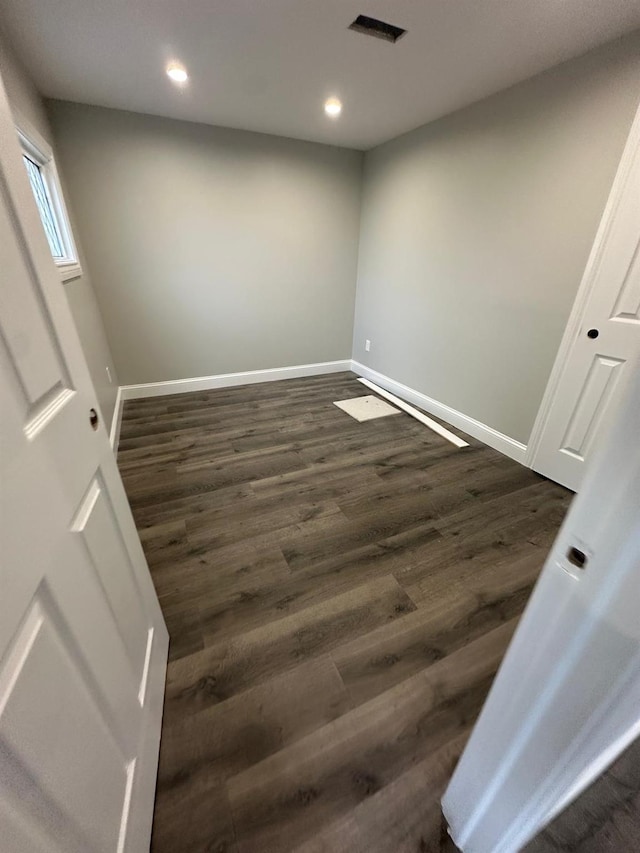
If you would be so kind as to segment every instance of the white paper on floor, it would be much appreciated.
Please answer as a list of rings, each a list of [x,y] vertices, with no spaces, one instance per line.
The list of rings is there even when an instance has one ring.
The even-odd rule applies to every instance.
[[[361,422],[391,415],[401,414],[400,410],[392,406],[374,395],[367,396],[334,402],[334,404],[358,421]]]

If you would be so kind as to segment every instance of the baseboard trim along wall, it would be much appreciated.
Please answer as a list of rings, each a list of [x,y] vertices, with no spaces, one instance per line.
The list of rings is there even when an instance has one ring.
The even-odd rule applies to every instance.
[[[374,391],[378,395],[388,400],[395,406],[399,408],[442,437],[459,448],[465,447],[469,446],[467,442],[442,425],[439,421],[436,421],[426,415],[423,411],[412,406],[402,399],[377,385],[368,379],[360,377],[356,380]]]
[[[123,404],[126,400],[193,392],[302,377],[347,371],[351,371],[351,359],[259,370],[206,376],[159,382],[124,385],[119,387],[110,434],[112,448],[117,448],[119,438]]]
[[[351,359],[286,367],[258,370],[148,383],[121,386],[120,390],[123,400],[160,396],[244,385],[345,371],[351,370]]]
[[[462,413],[356,361],[346,359],[336,361],[191,378],[121,386],[118,391],[110,435],[111,444],[114,449],[118,447],[123,404],[125,400],[143,398],[237,386],[345,371],[351,371],[373,382],[412,404],[439,418],[520,463],[524,465],[527,446]]]
[[[352,361],[352,371],[393,393],[403,399],[454,426],[487,445],[520,463],[525,465],[526,445],[498,431],[487,425],[409,387],[356,361]]]

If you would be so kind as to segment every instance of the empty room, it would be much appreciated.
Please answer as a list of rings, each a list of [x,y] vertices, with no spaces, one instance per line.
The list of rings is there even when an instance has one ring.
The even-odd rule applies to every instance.
[[[640,850],[640,56],[640,4],[635,0],[321,2],[191,0],[187,3],[0,0],[0,380],[0,848],[3,853],[631,853]]]

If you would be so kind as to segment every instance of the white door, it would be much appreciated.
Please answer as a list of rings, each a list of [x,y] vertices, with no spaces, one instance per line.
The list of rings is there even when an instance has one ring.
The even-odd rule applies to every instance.
[[[640,352],[640,111],[636,118],[588,265],[565,341],[562,346],[532,439],[535,449],[531,465],[535,470],[575,491],[580,487],[585,465],[599,436],[615,411],[629,366]]]
[[[168,640],[166,629],[105,430],[99,419],[97,403],[60,282],[51,257],[27,179],[4,90],[0,82],[0,678],[0,847],[4,853],[141,853],[149,848]]]
[[[552,549],[476,725],[444,797],[443,808],[455,842],[464,853],[516,853],[566,805],[606,769],[640,733],[640,445],[637,438],[640,421],[640,362],[631,366],[623,402],[588,467],[582,490],[575,498]]]

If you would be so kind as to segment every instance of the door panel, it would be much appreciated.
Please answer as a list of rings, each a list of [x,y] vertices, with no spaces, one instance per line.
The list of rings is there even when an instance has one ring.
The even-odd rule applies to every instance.
[[[21,280],[25,285],[16,292],[11,292],[11,305],[8,304],[8,293],[4,292],[5,298],[0,304],[3,321],[3,334],[25,392],[26,398],[31,408],[50,400],[55,393],[60,393],[70,386],[58,351],[45,320],[30,266],[28,252],[21,251],[22,234],[17,224],[14,209],[6,189],[2,188],[0,192],[0,228],[3,234],[14,233],[16,238],[2,247],[2,269],[7,281]]]
[[[47,595],[37,594],[17,637],[12,651],[0,676],[1,740],[3,753],[12,755],[13,763],[10,784],[17,785],[16,773],[23,777],[22,785],[36,789],[30,793],[43,803],[52,803],[56,811],[70,817],[79,840],[84,841],[87,850],[116,851],[127,783],[127,761],[108,721],[100,710],[100,700],[82,677],[82,669],[74,659],[72,634],[56,618]],[[46,704],[33,702],[35,695],[47,696]]]
[[[8,782],[0,777],[0,825],[2,829],[3,853],[82,853],[81,841],[73,827],[68,826],[64,818],[57,814],[51,803],[48,808],[34,795],[32,786],[13,769],[10,762],[5,755],[0,755],[4,767],[8,768],[8,775],[12,781],[19,780],[17,784],[10,790]]]
[[[597,355],[592,362],[577,399],[564,437],[561,443],[560,452],[572,456],[581,461],[585,460],[601,421],[605,417],[611,398],[626,362]]]
[[[0,833],[2,850],[95,853],[142,853],[149,848],[168,643],[168,636],[66,300],[31,192],[4,91],[0,85],[0,390],[0,554]]]
[[[584,466],[598,438],[612,421],[627,377],[629,363],[633,363],[640,353],[640,111],[634,123],[581,288],[587,295],[569,349],[561,348],[560,360],[554,371],[559,374],[542,427],[537,426],[531,444],[536,447],[532,468],[574,490],[579,488],[584,472]]]
[[[637,323],[640,319],[640,239],[636,245],[635,253],[629,267],[611,316],[612,319],[621,322],[632,322]]]
[[[85,544],[95,571],[99,579],[114,620],[126,649],[137,690],[141,689],[147,654],[148,629],[142,598],[130,565],[130,559],[123,544],[115,516],[103,483],[100,477],[95,477],[82,502],[77,516],[72,525],[72,530],[80,535]],[[128,566],[129,572],[118,571],[123,566]]]
[[[52,602],[64,617],[67,631],[77,651],[76,658],[95,686],[95,694],[102,697],[101,705],[113,721],[113,728],[124,751],[131,753],[135,750],[138,737],[138,728],[142,721],[138,695],[142,672],[137,676],[132,670],[125,645],[99,579],[87,557],[85,549],[78,540],[76,549],[69,550],[64,568],[47,576],[46,583]],[[83,603],[81,607],[68,607],[71,589],[74,597]],[[0,733],[3,724],[0,716]]]

